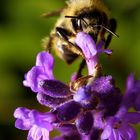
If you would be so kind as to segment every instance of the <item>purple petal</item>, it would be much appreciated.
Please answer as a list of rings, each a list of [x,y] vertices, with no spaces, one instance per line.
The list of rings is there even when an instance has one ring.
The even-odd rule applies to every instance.
[[[49,131],[53,130],[53,127],[51,123],[49,122],[55,122],[56,120],[56,118],[54,114],[50,113],[40,113],[37,111],[33,110],[30,114],[30,119],[31,117],[33,121],[34,119],[34,124],[38,126],[39,127],[47,129]]]
[[[126,124],[127,125],[123,125],[119,128],[119,132],[122,138],[124,139],[133,140],[137,140],[137,136],[135,130],[130,126]]]
[[[119,128],[119,132],[122,138],[127,139],[129,139],[129,136],[127,132],[127,126],[129,125],[123,125]]]
[[[42,75],[43,75],[42,70],[42,68],[38,66],[39,67],[35,66],[25,75],[25,80],[23,82],[24,86],[30,87],[33,92],[38,92],[39,90],[38,84],[39,76]]]
[[[119,128],[119,132],[121,137],[122,137],[122,139],[128,139],[128,140],[136,140],[135,138],[136,138],[136,135],[134,129],[127,124],[122,124],[121,127]],[[134,138],[135,137],[135,138]],[[133,138],[134,138],[134,139]]]
[[[104,140],[109,139],[109,138],[112,134],[112,127],[109,125],[107,125],[103,131],[101,135],[101,140]]]
[[[127,132],[129,136],[129,138],[127,139],[132,140],[137,140],[137,135],[135,130],[133,130],[135,129],[131,127],[127,127]]]
[[[76,40],[75,41],[77,45],[81,48],[86,58],[89,59],[96,55],[97,53],[96,45],[91,36],[83,32],[79,32],[78,34],[77,32]]]
[[[119,130],[114,129],[113,130],[110,136],[109,140],[123,140],[120,136],[119,132],[117,131]]]
[[[126,114],[128,110],[128,108],[124,107],[126,106],[121,105],[115,116],[117,118],[123,118]]]
[[[55,108],[59,105],[60,105],[65,102],[70,98],[72,97],[66,98],[55,98],[42,93],[38,93],[37,95],[37,99],[39,103],[46,106],[51,108]]]
[[[134,77],[133,73],[132,75],[131,73],[127,80],[126,92],[123,100],[123,105],[124,105],[129,109],[131,107],[135,108],[136,110],[140,110],[140,101],[139,103],[140,95],[140,82],[139,80],[135,80]]]
[[[109,55],[112,54],[112,50],[107,49],[103,49],[103,47],[105,43],[103,40],[99,40],[101,41],[97,44],[97,47],[98,53],[105,53]]]
[[[99,53],[105,53],[109,55],[112,54],[112,50],[108,49],[103,49],[103,47],[105,43],[102,39],[97,45],[98,54]]]
[[[111,55],[112,54],[112,50],[107,49],[98,51],[100,53],[106,53],[107,55]]]
[[[23,108],[17,108],[14,113],[14,117],[17,118],[16,122],[15,123],[15,127],[19,129],[25,130],[29,130],[31,127],[33,123],[30,119],[29,115],[30,111],[29,109]]]
[[[14,117],[17,118],[22,119],[27,118],[28,119],[29,118],[29,114],[31,110],[28,109],[23,107],[21,107],[17,108],[14,112]]]
[[[39,127],[35,125],[30,129],[30,130],[28,134],[28,135],[27,139],[30,140],[50,140],[49,137],[49,131],[46,129]]]
[[[40,83],[40,88],[43,93],[44,94],[48,95],[52,97],[56,98],[60,97],[58,98],[63,98],[67,97],[71,95],[71,90],[70,92],[69,86],[68,86],[61,82],[57,80],[42,80]]]
[[[33,92],[39,92],[39,84],[40,80],[50,79],[54,79],[53,72],[53,58],[49,53],[45,52],[42,52],[38,54],[37,57],[36,62],[36,66],[32,67],[32,68],[25,76],[25,80],[23,82],[24,86],[30,87]]]
[[[136,124],[140,122],[140,113],[138,112],[128,112],[124,117],[126,118],[124,118],[126,122]]]
[[[31,120],[26,120],[26,121],[21,119],[17,119],[15,122],[15,127],[22,130],[29,130],[32,126],[31,122],[29,121]]]
[[[130,92],[128,91],[131,90],[133,88],[135,80],[134,79],[134,74],[132,73],[128,76],[126,86],[126,92]]]
[[[50,113],[41,113],[35,110],[31,110],[24,108],[17,108],[14,113],[14,117],[18,118],[17,119],[15,124],[17,128],[24,130],[28,130],[35,125],[41,128],[44,128],[48,130],[49,131],[53,129],[52,124],[51,126],[51,122],[57,121],[56,120],[56,116],[54,114]]]
[[[41,52],[37,55],[36,62],[36,66],[41,66],[44,70],[44,74],[45,72],[48,76],[48,79],[54,79],[53,72],[54,63],[54,59],[53,59],[52,55],[47,52]]]
[[[95,71],[95,67],[97,64],[98,59],[97,56],[97,50],[96,45],[94,41],[90,35],[83,32],[79,32],[78,34],[77,32],[76,41],[75,39],[76,44],[80,47],[86,59],[86,61],[88,68],[89,75],[93,75]]]
[[[104,129],[105,125],[105,124],[102,118],[103,118],[103,112],[99,111],[101,112],[93,112],[94,120],[94,127],[100,129]]]
[[[102,50],[102,49],[105,44],[106,43],[102,40],[101,39],[97,45],[97,49],[98,51]]]
[[[98,58],[96,56],[92,58],[87,60],[86,62],[87,64],[88,69],[88,73],[89,75],[93,75],[93,77],[96,73],[96,68],[98,60]]]

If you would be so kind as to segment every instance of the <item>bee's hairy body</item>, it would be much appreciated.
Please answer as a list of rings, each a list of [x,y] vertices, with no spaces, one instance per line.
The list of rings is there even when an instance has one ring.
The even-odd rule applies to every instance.
[[[100,27],[102,26],[105,27],[113,32],[115,32],[116,27],[116,23],[114,19],[113,20],[113,24],[109,21],[111,21],[108,16],[108,11],[104,5],[101,1],[102,0],[69,0],[66,7],[64,8],[60,14],[60,17],[56,23],[55,27],[52,31],[50,35],[51,36],[46,39],[45,45],[45,49],[48,50],[53,47],[55,51],[60,58],[64,60],[68,63],[72,63],[76,58],[76,57],[80,55],[83,56],[82,52],[76,45],[74,40],[77,32],[83,31],[89,34],[93,37],[94,41],[97,42],[101,39],[105,39],[105,43],[107,40],[106,48],[110,42],[112,36],[109,32],[107,37],[105,34],[106,32],[105,28]]]

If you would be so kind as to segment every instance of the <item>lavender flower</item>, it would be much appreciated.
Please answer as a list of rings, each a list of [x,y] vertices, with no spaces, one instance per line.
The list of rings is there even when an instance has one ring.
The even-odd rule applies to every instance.
[[[126,114],[122,116],[124,117],[117,115],[119,114],[114,115],[116,116],[110,117],[106,120],[106,124],[104,128],[103,133],[101,135],[101,140],[107,140],[105,139],[112,140],[122,140],[126,139],[131,140],[137,140],[137,136],[135,131],[133,127],[130,125],[135,124],[140,122],[140,113],[135,112],[133,113],[127,113],[129,112],[125,113]]]
[[[55,115],[54,115],[51,113],[44,113],[44,114],[39,112],[35,110],[31,110],[24,108],[17,108],[14,113],[14,117],[17,118],[15,125],[18,129],[25,130],[29,130],[28,137],[27,139],[30,140],[41,140],[39,139],[45,140],[49,140],[49,132],[53,130],[53,127],[51,123],[55,121],[56,120]]]
[[[42,52],[38,54],[36,60],[36,65],[33,67],[32,68],[26,75],[25,73],[25,80],[23,82],[24,86],[30,87],[33,92],[39,92],[39,83],[40,81],[46,79],[44,80],[49,79],[54,79],[53,72],[52,73],[54,62],[52,61],[54,61],[52,56],[48,53],[44,52]]]
[[[134,74],[130,74],[128,77],[126,85],[126,91],[124,96],[124,100],[123,103],[126,108],[128,108],[132,107],[138,111],[140,111],[140,80],[135,80],[134,78]]]
[[[128,77],[126,85],[126,92],[124,96],[120,105],[120,107],[116,114],[114,116],[110,117],[106,120],[106,124],[103,132],[101,136],[101,139],[104,140],[108,139],[111,140],[121,140],[126,139],[133,140],[137,140],[137,136],[135,131],[132,125],[137,124],[140,122],[140,113],[138,112],[128,112],[128,110],[130,107],[134,107],[137,110],[139,110],[139,106],[140,104],[138,102],[140,91],[140,82],[134,80],[134,75],[132,74],[131,73]]]
[[[25,76],[24,85],[31,88],[32,91],[37,93],[37,99],[40,104],[49,107],[50,111],[43,113],[41,113],[35,110],[31,110],[24,108],[18,108],[15,110],[14,117],[17,119],[15,125],[18,129],[29,130],[28,136],[28,140],[50,140],[49,135],[50,131],[56,130],[60,131],[60,135],[53,138],[53,140],[100,140],[122,140],[126,139],[131,140],[136,140],[137,138],[136,133],[132,125],[136,124],[140,122],[140,112],[136,112],[140,110],[140,104],[138,100],[140,97],[140,80],[134,80],[134,76],[132,74],[128,77],[126,89],[124,96],[123,95],[118,87],[116,86],[115,81],[111,75],[105,76],[100,69],[97,69],[97,65],[99,65],[99,60],[98,56],[100,52],[101,53],[111,54],[113,51],[103,48],[104,43],[101,39],[97,45],[91,37],[91,36],[83,32],[77,33],[75,41],[77,45],[82,51],[87,64],[88,74],[90,76],[81,77],[78,79],[75,78],[76,74],[72,75],[72,81],[70,81],[70,84],[66,84],[54,78],[53,73],[54,60],[51,54],[47,52],[41,52],[37,55],[36,64]],[[129,112],[129,110],[132,106],[135,110],[133,112]],[[96,74],[100,72],[100,75]],[[72,85],[76,85],[76,87]]]
[[[83,52],[86,61],[89,74],[89,75],[93,75],[95,72],[96,71],[95,68],[97,66],[98,62],[98,55],[99,53],[103,53],[103,52],[107,54],[111,54],[112,52],[112,51],[107,49],[103,50],[102,48],[104,45],[104,41],[101,40],[98,44],[97,46],[94,41],[91,36],[90,36],[87,34],[83,32],[79,32],[78,34],[77,32],[76,41],[75,39],[76,44],[80,47]]]

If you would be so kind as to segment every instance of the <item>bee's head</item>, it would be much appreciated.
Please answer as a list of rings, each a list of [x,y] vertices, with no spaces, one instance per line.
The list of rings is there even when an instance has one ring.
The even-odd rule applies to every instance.
[[[101,28],[102,27],[97,26],[99,27],[95,27],[95,25],[102,25],[102,14],[101,16],[100,12],[96,11],[82,11],[82,12],[77,14],[77,16],[64,16],[67,18],[71,18],[72,28],[73,26],[73,28],[76,33],[80,31],[83,31],[87,33],[92,33],[97,34]]]
[[[82,31],[92,35],[92,36],[96,38],[98,35],[100,31],[100,30],[104,30],[111,33],[111,34],[115,34],[112,32],[111,32],[108,26],[108,19],[105,13],[95,10],[91,11],[87,10],[83,11],[80,12],[82,13],[78,13],[77,16],[66,16],[64,17],[69,18],[71,19],[72,27],[76,34],[77,33]]]

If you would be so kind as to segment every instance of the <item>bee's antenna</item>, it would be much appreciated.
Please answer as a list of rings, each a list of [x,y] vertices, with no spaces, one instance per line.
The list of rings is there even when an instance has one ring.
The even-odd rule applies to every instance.
[[[65,18],[73,18],[78,19],[78,17],[76,16],[65,16]]]
[[[94,25],[94,27],[99,27],[103,28],[113,35],[117,37],[119,37],[119,35],[117,35],[117,34],[113,32],[109,29],[106,27],[102,25]]]

